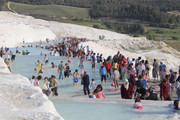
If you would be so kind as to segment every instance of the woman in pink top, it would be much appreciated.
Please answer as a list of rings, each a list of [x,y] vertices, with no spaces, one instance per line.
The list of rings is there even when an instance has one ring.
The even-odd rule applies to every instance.
[[[94,96],[95,94],[96,98],[104,98],[102,97],[106,98],[106,97],[103,92],[103,89],[101,84],[99,84],[94,91],[93,94]]]

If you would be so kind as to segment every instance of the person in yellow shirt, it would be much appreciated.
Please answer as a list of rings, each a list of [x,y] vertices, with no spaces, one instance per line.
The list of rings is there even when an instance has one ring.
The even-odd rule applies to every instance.
[[[118,66],[118,64],[116,60],[113,62],[113,67],[112,65],[113,71],[116,70],[117,70]]]
[[[37,66],[37,70],[39,76],[41,68],[41,64],[40,60],[37,60],[37,63],[34,64]]]

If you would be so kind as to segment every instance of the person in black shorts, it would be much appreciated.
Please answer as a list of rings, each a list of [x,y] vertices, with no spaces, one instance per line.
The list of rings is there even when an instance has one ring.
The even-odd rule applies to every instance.
[[[101,78],[101,83],[103,83],[103,79],[106,84],[106,72],[107,74],[106,69],[103,64],[99,70],[99,74]]]

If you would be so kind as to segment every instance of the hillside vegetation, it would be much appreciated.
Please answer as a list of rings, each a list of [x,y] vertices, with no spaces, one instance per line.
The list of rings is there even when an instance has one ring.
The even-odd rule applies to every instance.
[[[129,5],[132,4],[141,4],[141,5],[154,7],[156,9],[160,9],[158,10],[166,12],[169,11],[176,10],[180,10],[180,3],[179,5],[180,1],[178,0],[11,0],[9,1],[22,3],[29,4],[43,5],[52,4],[58,4],[71,6],[82,7],[87,7],[91,8],[94,5],[98,4],[102,2],[106,4],[116,3],[129,4]]]
[[[5,4],[5,0],[0,0],[0,9],[1,11],[4,4]]]
[[[56,5],[33,5],[23,4],[15,3],[11,3],[10,7],[17,12],[23,14],[35,16],[40,16],[45,18],[46,17],[50,19],[51,18],[57,19],[57,20],[61,18],[64,19],[74,19],[72,18],[87,19],[88,17],[88,9],[86,8],[80,8],[68,6]]]
[[[141,36],[145,36],[149,39],[154,40],[180,40],[180,15],[178,14],[180,10],[180,0],[8,0],[13,2],[11,2],[10,7],[17,12],[23,14],[34,16],[34,17],[43,19],[63,22],[70,23],[92,27],[100,29],[105,29],[131,35],[135,37]],[[4,5],[3,9],[6,10],[6,8]]]

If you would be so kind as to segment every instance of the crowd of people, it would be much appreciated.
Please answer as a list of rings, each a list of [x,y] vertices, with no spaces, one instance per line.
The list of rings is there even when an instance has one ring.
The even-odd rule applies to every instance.
[[[57,78],[61,80],[68,78],[72,76],[74,87],[78,87],[79,80],[83,86],[84,95],[88,95],[91,98],[106,98],[106,97],[103,91],[103,84],[107,84],[107,79],[112,81],[111,86],[115,88],[116,91],[120,90],[121,98],[124,99],[131,99],[135,98],[137,104],[134,106],[140,106],[140,99],[154,100],[158,100],[159,98],[162,100],[172,100],[172,93],[176,91],[178,100],[180,101],[180,65],[177,72],[172,70],[173,69],[168,70],[162,59],[159,63],[155,58],[151,65],[148,60],[145,60],[140,57],[131,59],[125,56],[119,51],[113,56],[109,56],[105,59],[101,53],[95,53],[92,49],[91,51],[89,46],[83,46],[81,43],[87,40],[82,38],[80,39],[74,38],[70,38],[65,38],[60,42],[54,42],[54,45],[45,46],[45,49],[48,49],[50,51],[50,55],[54,56],[57,52],[60,56],[68,58],[68,61],[64,63],[64,61],[60,61],[60,64],[56,66],[52,61],[51,64],[52,68],[57,68],[59,75]],[[53,75],[49,78],[45,77],[41,87],[43,91],[48,97],[52,91],[54,96],[58,96],[58,83],[56,77]],[[96,64],[100,64],[99,72],[101,83],[97,85],[93,77],[88,75],[88,73],[85,69],[84,64],[84,60],[90,61],[92,70],[95,70]],[[44,67],[40,60],[36,60],[38,62],[34,64],[38,67],[34,70],[38,73],[37,77],[33,76],[30,80],[31,84],[35,86],[39,86],[39,82],[42,78],[41,74],[43,73]],[[71,74],[70,65],[71,63],[70,58],[79,58],[80,62],[76,70]],[[159,85],[160,89],[160,98],[153,87],[149,84],[150,82]],[[48,55],[44,55],[44,63],[47,64],[49,63],[49,59]],[[5,62],[11,72],[10,63],[8,59],[9,58],[5,58]],[[19,53],[18,46],[16,49],[16,54],[11,54],[15,55]],[[0,55],[3,56],[3,48],[1,48]],[[150,70],[152,70],[152,79],[150,76]],[[15,60],[14,56],[10,60]],[[90,82],[90,76],[93,80]],[[142,107],[138,107],[136,108],[142,109]],[[92,94],[90,88],[90,86],[92,90]],[[42,53],[39,55],[43,55]]]
[[[136,58],[138,59],[126,57],[118,51],[116,55],[110,56],[106,59],[104,59],[102,54],[95,53],[87,46],[80,45],[80,43],[86,41],[85,39],[68,38],[68,40],[46,47],[48,49],[52,52],[53,51],[52,55],[58,52],[60,56],[66,57],[68,58],[73,57],[77,57],[80,59],[80,63],[78,67],[72,75],[74,83],[74,87],[77,87],[78,79],[81,78],[81,84],[84,84],[84,94],[88,93],[90,96],[95,95],[95,92],[91,93],[89,89],[90,86],[89,77],[84,67],[84,60],[90,61],[92,65],[92,70],[94,70],[97,64],[101,64],[99,71],[100,78],[101,80],[101,84],[105,83],[108,77],[112,78],[113,82],[112,82],[111,86],[115,87],[115,90],[120,90],[121,96],[123,99],[127,99],[138,98],[152,100],[158,100],[159,98],[154,88],[150,86],[148,81],[153,81],[150,79],[153,79],[155,83],[159,85],[160,89],[160,100],[171,100],[172,91],[175,91],[176,87],[178,99],[180,100],[179,96],[180,96],[179,91],[180,87],[179,86],[179,77],[180,69],[177,73],[172,70],[168,71],[166,66],[162,60],[158,63],[156,59],[154,59],[153,63],[154,64],[150,65],[148,60],[144,60],[140,57]],[[67,63],[63,64],[62,60],[59,66],[58,64],[59,79],[64,79],[64,77],[68,77],[72,73],[69,66],[70,60],[69,58]],[[150,74],[151,66],[152,66],[152,78],[150,78]],[[97,90],[97,88],[93,86],[93,91]],[[51,67],[56,67],[53,62]],[[120,87],[120,82],[124,83]],[[82,82],[87,81],[89,82]],[[93,96],[96,97],[98,96]]]

